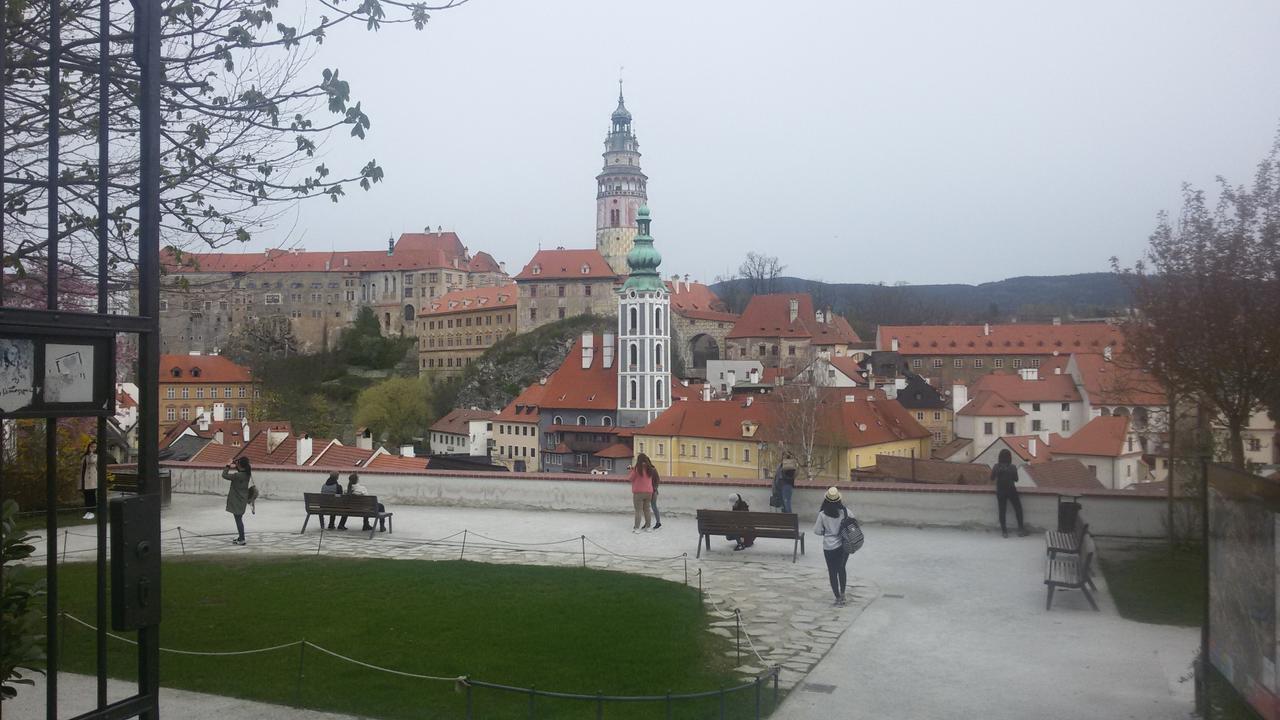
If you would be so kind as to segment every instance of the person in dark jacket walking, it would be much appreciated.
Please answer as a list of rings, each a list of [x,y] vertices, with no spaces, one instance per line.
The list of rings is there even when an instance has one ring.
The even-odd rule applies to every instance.
[[[792,497],[794,493],[798,464],[793,454],[787,452],[775,472],[774,481],[775,492],[780,495],[781,503],[780,512],[792,513]]]
[[[249,489],[251,482],[251,467],[248,458],[242,456],[237,459],[234,467],[230,464],[225,467],[222,473],[222,477],[230,482],[225,510],[233,515],[239,537],[233,540],[233,544],[246,545],[243,515],[249,502]]]
[[[1018,526],[1018,536],[1024,536],[1028,534],[1024,526],[1023,512],[1016,484],[1018,480],[1018,470],[1012,463],[1012,454],[1008,449],[1004,449],[999,452],[997,464],[992,467],[991,478],[996,483],[996,493],[998,508],[998,515],[1003,537],[1008,538],[1008,532],[1006,522],[1006,506],[1012,503]]]
[[[338,472],[331,472],[320,490],[322,494],[340,496],[344,493],[339,478]],[[328,529],[335,529],[335,514],[329,515]]]

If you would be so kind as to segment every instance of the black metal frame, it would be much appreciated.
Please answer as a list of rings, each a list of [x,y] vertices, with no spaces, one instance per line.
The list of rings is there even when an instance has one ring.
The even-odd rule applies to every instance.
[[[99,0],[98,47],[98,120],[100,125],[96,186],[98,258],[96,312],[68,312],[59,309],[59,190],[61,185],[86,181],[61,179],[59,148],[63,53],[60,0],[48,0],[48,157],[45,183],[47,204],[46,310],[0,308],[0,336],[39,339],[58,339],[93,345],[108,361],[95,363],[95,402],[86,404],[36,404],[3,418],[45,418],[46,426],[47,580],[46,627],[47,642],[46,717],[58,717],[59,616],[57,552],[57,418],[96,416],[96,438],[100,454],[107,448],[106,417],[114,412],[114,339],[123,333],[137,337],[140,399],[138,465],[140,494],[158,494],[159,252],[160,95],[162,80],[160,0],[129,0],[134,19],[133,56],[139,70],[139,128],[140,160],[137,190],[139,197],[139,234],[136,317],[108,314],[108,189],[122,187],[109,181],[110,39],[112,0]],[[159,717],[158,624],[138,629],[138,687],[135,695],[114,703],[107,703],[107,520],[106,461],[98,461],[97,526],[97,708],[77,717],[98,720],[133,717]],[[7,0],[0,0],[0,37],[8,47]],[[6,178],[0,171],[0,197],[6,182],[29,182],[19,178]],[[0,52],[0,77],[4,76],[7,53]],[[0,118],[5,117],[5,96],[0,92]],[[4,481],[4,461],[0,455],[0,490]],[[0,135],[0,152],[7,137],[7,128]],[[4,217],[0,213],[0,239],[4,232]],[[158,529],[158,509],[153,519]]]

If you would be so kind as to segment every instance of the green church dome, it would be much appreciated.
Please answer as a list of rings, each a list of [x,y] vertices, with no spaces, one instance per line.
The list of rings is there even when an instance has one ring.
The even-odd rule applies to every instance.
[[[646,292],[665,291],[665,286],[657,270],[662,260],[660,253],[653,247],[653,239],[650,235],[650,212],[648,206],[643,206],[638,211],[637,219],[638,233],[633,248],[628,254],[626,259],[630,270],[629,275],[622,288],[624,292],[634,290],[638,292]]]

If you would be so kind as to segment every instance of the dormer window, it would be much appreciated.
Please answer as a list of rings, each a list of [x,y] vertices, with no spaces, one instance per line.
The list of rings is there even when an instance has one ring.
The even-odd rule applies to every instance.
[[[193,367],[190,372],[192,377],[201,377],[201,370],[197,367]]]
[[[175,367],[171,369],[171,376],[176,378],[182,376],[182,371],[179,367]]]
[[[585,274],[589,274],[590,270],[589,264],[583,263],[580,269],[580,272],[585,275]]]
[[[541,274],[542,270],[540,264],[535,264],[531,270],[532,274],[537,275]]]

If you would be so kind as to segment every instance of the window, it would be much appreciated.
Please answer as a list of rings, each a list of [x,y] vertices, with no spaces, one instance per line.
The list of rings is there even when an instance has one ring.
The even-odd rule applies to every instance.
[[[993,368],[1004,368],[1004,358],[997,358],[993,360]]]
[[[1071,407],[1071,406],[1069,402],[1065,402],[1061,404],[1061,411],[1066,412],[1070,411]]]
[[[266,293],[263,298],[264,304],[273,305],[281,304],[281,299],[282,297],[280,293]]]
[[[166,399],[175,399],[175,388],[170,386],[170,387],[166,388]]]
[[[796,350],[795,346],[788,346],[788,355],[791,356],[795,356],[796,352]]]
[[[1070,424],[1070,420],[1065,419],[1061,421],[1061,432],[1069,432],[1071,428]]]
[[[229,399],[232,397],[232,388],[227,386],[224,390],[224,398]]]
[[[993,430],[993,423],[989,422],[984,422],[984,435],[992,435],[994,431]]]
[[[743,463],[751,463],[750,454],[750,448],[743,448]]]
[[[679,449],[679,456],[683,456],[687,455],[687,444],[681,443]]]
[[[1012,360],[1012,367],[1017,369],[1022,367],[1022,361],[1019,357]]]
[[[172,406],[168,406],[166,409],[166,420],[171,422],[176,420],[176,409]]]
[[[189,399],[190,395],[190,389],[187,387],[183,387],[181,391],[181,395],[182,399]]]
[[[247,408],[242,405],[237,408],[237,418],[242,420],[246,418],[247,414]]]
[[[916,358],[911,360],[911,368],[921,368],[923,364],[922,359]]]
[[[585,416],[580,415],[577,419],[577,426],[587,426],[587,421]]]
[[[1015,434],[1016,430],[1016,426],[1014,422],[1005,422],[1005,435],[1011,435]]]
[[[588,284],[584,286],[584,295],[588,297],[592,297],[592,286]]]
[[[983,368],[985,364],[984,360],[980,358],[975,358],[973,362],[975,368]]]
[[[180,409],[180,418],[185,421],[189,419],[190,413],[190,408],[185,406]]]
[[[964,368],[964,360],[961,358],[957,358],[953,360],[953,367],[958,368]]]
[[[712,459],[712,448],[710,445],[706,445],[704,451],[704,459]]]
[[[940,358],[934,358],[932,362],[932,368],[939,368],[943,367],[943,360]]]
[[[196,399],[203,399],[205,395],[205,389],[202,387],[196,387]]]
[[[940,411],[935,411],[933,414],[933,420],[936,421],[941,421],[942,419],[942,412]]]
[[[1041,404],[1037,402],[1033,403],[1032,404],[1032,410],[1038,413],[1041,409]]]
[[[246,389],[243,385],[238,388],[238,397],[242,399],[246,397]]]
[[[922,411],[917,411],[916,414],[916,418],[919,422],[924,420],[924,412]]]
[[[730,459],[730,448],[726,446],[722,448],[722,460],[726,461]]]
[[[654,313],[654,333],[661,333],[661,321],[662,317],[660,308],[655,308]]]
[[[1033,358],[1029,360],[1029,366],[1032,368],[1039,368],[1041,362],[1039,358]]]
[[[610,427],[613,425],[613,421],[611,417],[606,416],[602,418],[602,425],[605,427]]]
[[[559,425],[563,424],[562,417],[557,415],[553,417],[553,421],[552,421],[554,425]]]
[[[1257,452],[1261,450],[1261,440],[1258,438],[1249,438],[1248,443],[1248,450],[1251,452]]]
[[[660,456],[664,456],[665,452],[665,443],[659,443],[656,455]]]
[[[779,346],[775,344],[771,346],[771,353],[774,357],[779,355]]]
[[[537,311],[536,307],[531,307],[529,310],[529,317],[530,321],[537,321]]]
[[[1032,432],[1040,432],[1042,429],[1042,421],[1038,419],[1032,420]]]

